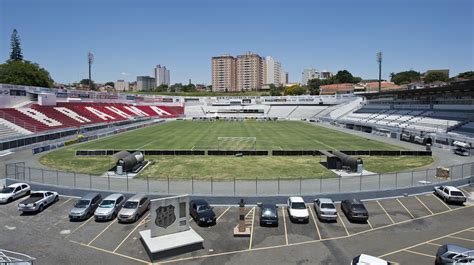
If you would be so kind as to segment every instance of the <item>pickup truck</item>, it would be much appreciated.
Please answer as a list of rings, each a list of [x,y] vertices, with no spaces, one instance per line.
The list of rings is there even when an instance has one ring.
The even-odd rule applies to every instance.
[[[18,210],[22,212],[40,212],[46,207],[51,204],[55,202],[59,199],[59,196],[57,192],[47,191],[33,191],[35,192],[31,192],[30,197],[27,199],[23,201],[18,204]]]

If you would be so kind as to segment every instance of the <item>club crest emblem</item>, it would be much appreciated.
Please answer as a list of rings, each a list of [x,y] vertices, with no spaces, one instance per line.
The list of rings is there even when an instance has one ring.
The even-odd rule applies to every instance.
[[[161,206],[156,209],[156,214],[155,224],[159,227],[166,228],[175,222],[176,218],[174,211],[175,207],[173,205],[170,205],[166,206]]]

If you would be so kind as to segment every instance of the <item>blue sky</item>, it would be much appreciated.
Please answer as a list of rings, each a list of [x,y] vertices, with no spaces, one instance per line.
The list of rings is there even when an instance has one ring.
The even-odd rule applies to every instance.
[[[25,59],[38,63],[47,69],[55,81],[67,83],[87,78],[87,62],[86,55],[89,50],[94,53],[93,78],[96,82],[114,81],[118,79],[135,80],[137,75],[151,75],[153,67],[157,64],[166,65],[171,71],[171,82],[210,83],[211,75],[211,57],[225,53],[236,55],[250,50],[263,56],[270,55],[282,62],[283,68],[288,71],[292,82],[300,82],[302,69],[309,67],[334,71],[346,69],[356,75],[368,79],[377,77],[376,51],[382,50],[384,54],[383,77],[388,78],[389,73],[412,69],[419,71],[430,69],[450,68],[452,75],[473,69],[474,60],[473,53],[473,0],[328,0],[324,1],[296,0],[291,1],[249,0],[164,0],[160,1],[138,0],[0,0],[0,62],[5,61],[9,57],[11,32],[15,27],[19,32]]]

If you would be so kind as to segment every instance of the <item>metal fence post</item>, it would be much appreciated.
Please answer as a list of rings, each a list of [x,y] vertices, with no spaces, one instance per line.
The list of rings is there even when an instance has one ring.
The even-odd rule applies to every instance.
[[[341,191],[341,176],[339,176],[338,180],[339,178],[338,183],[338,189],[340,193]]]
[[[170,180],[168,175],[167,179],[167,183],[168,195],[170,192]]]
[[[258,192],[258,177],[256,177],[255,180],[255,193],[257,196]]]
[[[213,177],[211,177],[211,196],[213,193]]]
[[[59,173],[57,169],[56,173],[57,185],[59,185]]]
[[[358,190],[362,191],[362,172],[360,176],[359,174],[359,178],[360,182],[359,180],[360,184],[359,182],[360,185],[359,186],[360,189]]]
[[[194,194],[194,178],[192,175],[191,180],[191,184],[192,188],[191,186],[192,190],[191,194]]]
[[[395,182],[396,186],[395,184],[396,189],[398,186],[398,172],[394,173],[396,174]]]
[[[15,163],[14,168],[15,169],[14,172],[15,172],[14,175],[14,179],[17,179],[17,166]]]
[[[319,187],[320,185],[320,190],[319,188],[321,194],[322,192],[322,177],[319,178],[320,183]]]
[[[76,187],[76,172],[74,172],[74,187]]]
[[[126,173],[126,190],[128,193],[129,189],[129,182],[128,173]]]
[[[236,180],[234,175],[233,179],[233,183],[234,197],[236,193]]]
[[[278,183],[277,187],[278,185],[278,189],[277,193],[280,194],[280,177],[278,177]]]
[[[450,174],[452,177],[452,179],[454,179],[454,175],[453,172],[454,174],[453,170],[453,166],[450,166]]]
[[[378,189],[380,192],[381,186],[381,175],[379,172],[379,176],[378,181],[379,179],[378,184]]]
[[[42,182],[44,185],[44,170],[43,169],[41,170],[42,176]]]
[[[149,187],[149,176],[147,176],[147,192],[149,193],[150,192]]]
[[[464,177],[464,165],[466,164],[462,164],[461,167],[461,173],[463,179]]]
[[[29,180],[31,183],[31,167],[28,167],[29,171]]]
[[[92,189],[92,177],[90,173],[89,176],[90,189]]]
[[[8,168],[9,164],[6,164],[5,167],[5,178],[8,178]]]
[[[300,196],[302,193],[302,178],[300,175]]]
[[[428,174],[428,169],[426,169],[425,180],[425,184],[427,182]]]
[[[412,169],[411,174],[411,185],[413,188],[414,184],[414,173]]]
[[[108,178],[108,189],[110,192],[110,176],[111,175],[107,174]]]

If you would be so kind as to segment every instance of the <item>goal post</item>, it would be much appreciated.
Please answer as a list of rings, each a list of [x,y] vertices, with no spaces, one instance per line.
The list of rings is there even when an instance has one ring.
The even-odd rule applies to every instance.
[[[218,146],[218,150],[256,150],[257,137],[219,137],[217,138]]]

